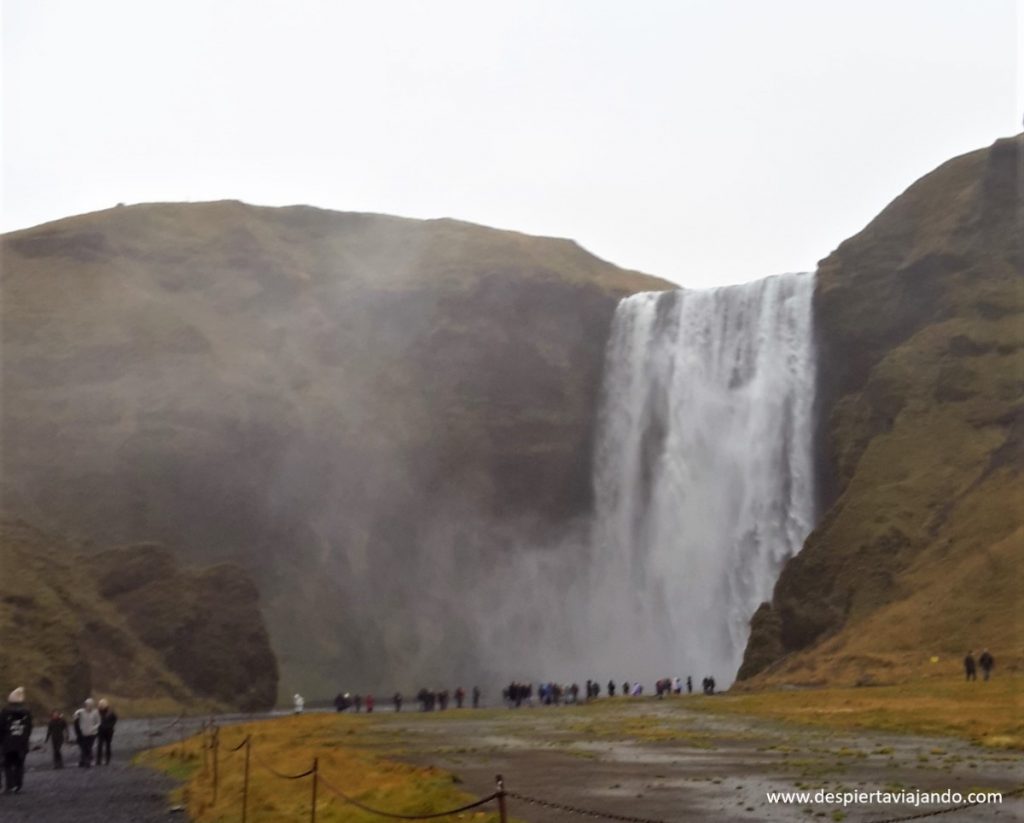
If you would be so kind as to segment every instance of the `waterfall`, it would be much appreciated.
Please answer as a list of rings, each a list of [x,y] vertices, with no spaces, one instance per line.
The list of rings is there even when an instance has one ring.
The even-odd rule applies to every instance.
[[[799,550],[814,522],[814,482],[812,447],[815,374],[811,301],[814,283],[812,274],[787,274],[733,287],[637,294],[622,301],[616,311],[608,350],[594,466],[596,512],[589,568],[580,581],[593,605],[589,630],[598,632],[607,658],[621,667],[620,679],[680,675],[713,675],[722,687],[731,682],[742,660],[752,614],[770,594],[783,563]]]

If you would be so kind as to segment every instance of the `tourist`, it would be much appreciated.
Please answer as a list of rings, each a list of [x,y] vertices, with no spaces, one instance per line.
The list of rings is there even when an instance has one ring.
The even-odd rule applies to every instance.
[[[686,681],[686,687],[688,695],[693,693],[693,689],[692,676],[687,676]]]
[[[52,748],[53,768],[62,770],[63,766],[62,748],[65,743],[69,742],[69,735],[68,724],[60,710],[54,709],[48,724],[44,743],[49,742]]]
[[[372,694],[368,694],[365,699],[367,713],[372,713],[374,708],[375,702],[374,696]]]
[[[976,666],[973,651],[969,651],[964,659],[964,666],[967,681],[971,681],[976,680]]]
[[[394,707],[395,712],[400,712],[402,707],[403,699],[401,692],[396,692],[393,696],[392,700]]]
[[[608,689],[608,693],[609,697],[614,697],[616,692],[616,684],[610,680],[607,687]]]
[[[624,681],[622,689],[622,695],[628,697],[630,694],[630,685],[629,681]]]
[[[7,706],[0,712],[0,751],[3,757],[4,793],[18,793],[22,790],[25,759],[28,751],[32,727],[32,718],[30,713],[25,707],[25,692],[23,687],[17,687],[9,694]]]
[[[463,708],[463,705],[465,697],[465,691],[460,685],[455,691],[454,695],[456,704],[456,708],[460,709]]]
[[[73,726],[80,751],[79,768],[90,768],[92,764],[93,750],[100,723],[100,715],[92,698],[87,698],[84,702],[83,706],[76,710],[73,716]]]
[[[988,681],[990,677],[991,671],[994,666],[994,659],[986,647],[983,651],[978,660],[978,663],[983,673],[983,680]]]
[[[304,699],[301,694],[295,693],[293,696],[293,710],[296,715],[303,713],[304,709]]]
[[[474,709],[478,709],[480,706],[481,691],[478,686],[474,686],[472,692],[472,705]]]
[[[109,764],[111,758],[114,730],[118,718],[106,699],[101,699],[98,704],[100,720],[97,739],[98,739],[97,765]]]
[[[357,713],[361,712],[363,700],[361,694],[356,694],[353,699],[354,708]]]

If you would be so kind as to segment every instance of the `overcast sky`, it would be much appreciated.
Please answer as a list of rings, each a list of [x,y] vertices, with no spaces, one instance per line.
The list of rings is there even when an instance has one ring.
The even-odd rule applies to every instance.
[[[1020,12],[1014,0],[751,0],[747,2],[547,0],[389,2],[214,0],[3,0],[2,227],[5,231],[124,202],[236,199],[266,205],[305,203],[332,209],[383,212],[423,218],[448,216],[538,234],[572,237],[600,257],[693,286],[738,282],[782,271],[807,270],[908,185],[943,160],[1018,131],[1022,106]]]

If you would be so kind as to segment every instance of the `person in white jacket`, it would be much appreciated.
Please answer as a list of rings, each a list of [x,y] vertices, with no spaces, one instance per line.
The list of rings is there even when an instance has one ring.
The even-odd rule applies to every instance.
[[[77,742],[80,749],[79,767],[88,768],[92,766],[93,749],[100,726],[101,717],[93,699],[88,697],[84,702],[83,706],[74,712],[73,724]]]

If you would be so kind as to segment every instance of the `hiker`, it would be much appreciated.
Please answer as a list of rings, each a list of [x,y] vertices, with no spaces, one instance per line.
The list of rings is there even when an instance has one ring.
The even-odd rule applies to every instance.
[[[454,695],[456,704],[456,708],[460,709],[463,708],[463,705],[465,697],[465,691],[460,685],[455,691]]]
[[[73,716],[73,725],[76,736],[76,741],[80,749],[79,768],[90,768],[92,764],[93,750],[100,723],[100,715],[92,698],[87,698],[84,702],[83,706],[76,710]]]
[[[52,749],[53,769],[63,769],[62,746],[70,740],[69,735],[68,724],[62,713],[57,709],[53,709],[48,725],[44,744],[49,741]]]
[[[693,693],[693,689],[692,676],[687,676],[686,681],[686,687],[688,695]]]
[[[0,752],[2,752],[5,794],[21,792],[23,783],[25,758],[28,752],[32,727],[32,716],[25,707],[25,691],[23,687],[17,687],[9,694],[7,706],[0,712]]]
[[[394,707],[395,712],[400,712],[402,706],[403,698],[400,692],[396,692],[393,696],[392,700]]]
[[[97,739],[98,739],[97,765],[109,764],[112,750],[111,746],[115,728],[118,718],[106,699],[101,699],[98,704],[100,719]]]
[[[375,700],[372,694],[368,694],[365,699],[367,713],[372,713],[375,705]]]
[[[967,682],[976,680],[976,667],[975,660],[973,656],[973,651],[969,651],[964,659],[964,665]]]
[[[472,690],[472,707],[477,710],[480,706],[481,691],[478,686],[474,686]]]
[[[991,671],[994,666],[994,659],[986,647],[983,651],[978,660],[978,663],[983,673],[983,680],[988,681],[990,677]]]
[[[615,697],[616,689],[616,684],[610,680],[607,687],[608,689],[608,693],[609,697]]]

